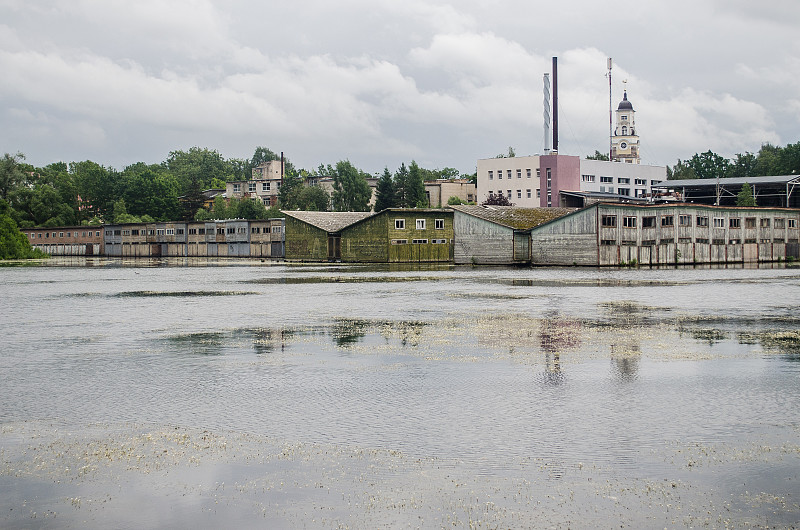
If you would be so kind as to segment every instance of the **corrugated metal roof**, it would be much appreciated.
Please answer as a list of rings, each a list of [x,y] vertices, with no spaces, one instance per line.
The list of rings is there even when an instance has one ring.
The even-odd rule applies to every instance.
[[[656,188],[707,187],[715,187],[718,181],[720,185],[727,185],[738,186],[747,183],[754,185],[783,185],[795,182],[800,182],[800,176],[796,175],[785,175],[781,176],[769,176],[747,177],[727,178],[713,179],[691,179],[667,180],[651,187]]]
[[[571,208],[527,208],[508,206],[453,205],[452,208],[457,211],[517,230],[527,230],[539,226],[576,210]]]
[[[337,232],[350,225],[376,214],[372,212],[329,212],[307,211],[282,211],[285,215],[290,216],[299,220],[328,232]]]

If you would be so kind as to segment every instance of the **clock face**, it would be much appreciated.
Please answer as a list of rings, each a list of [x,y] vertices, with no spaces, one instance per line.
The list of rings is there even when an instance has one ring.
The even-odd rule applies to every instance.
[[[620,144],[620,148],[622,149],[626,149],[627,147],[627,142],[623,141]]]

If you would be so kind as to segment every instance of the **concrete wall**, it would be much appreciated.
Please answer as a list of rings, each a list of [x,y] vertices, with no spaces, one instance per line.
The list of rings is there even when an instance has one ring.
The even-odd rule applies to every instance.
[[[514,233],[513,229],[457,211],[455,211],[454,216],[454,263],[459,264],[481,264],[502,265],[514,263]]]
[[[568,215],[534,229],[531,233],[531,260],[533,265],[580,265],[585,266],[598,265],[599,256],[596,208],[587,208]]]

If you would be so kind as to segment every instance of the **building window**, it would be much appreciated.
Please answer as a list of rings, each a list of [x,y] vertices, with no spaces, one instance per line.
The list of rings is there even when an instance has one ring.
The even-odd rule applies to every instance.
[[[714,228],[724,228],[725,226],[724,222],[724,218],[713,218],[713,224]]]
[[[96,231],[96,237],[99,237],[100,235],[100,231]]]
[[[741,228],[741,219],[739,218],[730,218],[729,221],[729,227],[732,229],[737,229]]]
[[[630,179],[628,178],[618,178],[618,184],[628,184],[630,183]]]
[[[444,219],[435,219],[435,229],[444,229]]]
[[[755,217],[751,217],[749,218],[745,218],[745,228],[748,229],[754,229],[756,226],[756,219]]]
[[[233,186],[233,192],[235,193],[239,193],[241,190],[240,184],[238,183],[234,183]]]
[[[507,178],[510,180],[512,177],[512,170],[508,169],[507,172]]]
[[[511,190],[507,190],[507,198],[510,199],[512,198],[512,192]]]
[[[618,194],[620,195],[629,196],[630,194],[630,189],[628,188],[618,188]]]
[[[188,231],[189,235],[196,235],[197,233],[197,229],[195,228],[189,228]],[[138,232],[137,230],[137,234],[138,236]]]
[[[63,232],[59,232],[59,238],[63,238],[64,237],[64,233]]]
[[[532,198],[532,194],[531,189],[527,189],[526,191],[526,195],[528,199]]]
[[[640,186],[646,186],[647,184],[647,183],[646,179],[635,179],[635,185]]]
[[[521,178],[522,176],[522,170],[520,169],[518,169],[516,170],[517,178]]]
[[[416,219],[416,229],[419,230],[425,230],[426,228],[426,219]]]
[[[788,228],[792,229],[797,228],[797,220],[795,219],[788,219]]]
[[[784,229],[785,227],[785,219],[783,218],[775,218],[774,221],[774,228],[777,229]]]
[[[427,244],[429,240],[425,239],[413,239],[412,242],[412,244]]]
[[[701,227],[707,227],[708,225],[708,217],[706,216],[697,216],[696,221],[696,226]]]
[[[601,226],[606,227],[616,227],[617,222],[617,218],[616,215],[602,215],[601,220]]]
[[[637,222],[637,218],[634,216],[625,216],[623,219],[623,227],[630,228],[636,228]]]
[[[536,189],[536,198],[540,198],[540,189]]]
[[[540,168],[537,168],[536,171],[536,177],[539,178],[540,178],[540,170],[541,172]]]
[[[156,229],[156,235],[158,235],[163,236],[165,232],[165,229]]]
[[[179,235],[183,235],[184,233],[184,229],[180,228],[176,229],[176,234]]]
[[[660,181],[656,180],[651,180],[650,182],[651,186],[653,186],[658,185]]]
[[[488,171],[488,176],[489,180],[493,180],[493,171],[491,170]]]
[[[405,219],[395,219],[395,229],[405,229]]]
[[[768,218],[762,218],[760,221],[760,226],[763,228],[769,228],[770,226],[770,219]]]
[[[621,121],[627,121],[628,119],[627,115],[621,115]]]
[[[392,239],[391,242],[392,245],[404,245],[408,243],[408,240],[406,239]]]
[[[691,226],[691,215],[679,215],[679,225],[682,226]]]
[[[595,175],[582,175],[582,181],[585,182],[595,182]]]
[[[198,235],[205,235],[206,233],[206,229],[204,228],[199,228],[198,231]]]
[[[616,245],[616,240],[612,240],[605,239],[601,240],[601,245],[604,246],[612,246]]]
[[[662,216],[661,219],[661,226],[663,227],[674,226],[674,216]]]
[[[613,177],[607,176],[601,176],[600,178],[600,182],[603,183],[613,183]]]
[[[175,230],[173,229],[166,229],[166,235],[174,235]]]
[[[517,191],[517,198],[520,199],[522,198],[522,191],[523,190],[519,189]]]
[[[527,178],[531,178],[532,174],[532,172],[530,168],[526,169],[526,174]]]
[[[256,191],[256,183],[254,182],[249,182],[248,185],[248,191],[252,193],[255,193]]]
[[[271,187],[269,182],[263,182],[262,185],[262,191],[270,191],[270,187]]]
[[[432,239],[431,242],[433,244],[447,244],[447,239]]]

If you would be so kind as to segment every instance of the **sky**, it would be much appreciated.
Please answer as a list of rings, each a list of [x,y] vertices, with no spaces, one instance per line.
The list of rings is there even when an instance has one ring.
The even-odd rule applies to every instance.
[[[160,163],[173,151],[206,146],[229,158],[250,158],[258,145],[283,153],[298,167],[307,169],[345,159],[371,174],[415,160],[428,169],[450,167],[473,174],[477,159],[493,157],[513,147],[518,156],[544,152],[542,76],[558,56],[559,114],[559,153],[583,156],[608,149],[609,104],[607,58],[612,57],[612,103],[615,110],[626,87],[635,111],[643,164],[668,165],[709,149],[726,157],[757,150],[766,142],[781,146],[800,141],[800,2],[789,0],[659,0],[600,2],[593,0],[562,0],[555,2],[464,0],[453,2],[406,0],[295,0],[290,2],[242,0],[0,0],[0,150],[10,153],[22,152],[31,165],[88,160],[119,169],[136,162]]]

